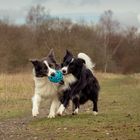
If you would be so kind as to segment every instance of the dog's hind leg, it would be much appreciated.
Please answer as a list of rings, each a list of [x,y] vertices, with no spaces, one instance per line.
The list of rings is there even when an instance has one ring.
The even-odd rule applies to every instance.
[[[35,94],[32,99],[32,107],[33,105],[32,110],[32,116],[35,117],[39,114],[39,108],[41,100],[41,97],[39,95]]]
[[[79,103],[79,97],[75,96],[72,98],[72,101],[74,105],[74,109],[72,114],[74,114],[72,115],[78,114],[80,104]]]
[[[90,100],[92,100],[93,104],[93,115],[97,115],[98,113],[98,95],[99,95],[98,91],[99,91],[97,87],[96,87],[94,83],[90,91]]]
[[[93,114],[96,115],[98,114],[98,111],[97,100],[93,100]]]

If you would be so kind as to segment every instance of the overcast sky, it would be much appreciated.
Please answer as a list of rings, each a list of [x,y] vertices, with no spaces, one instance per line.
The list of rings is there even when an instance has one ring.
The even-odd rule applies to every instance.
[[[5,18],[9,18],[10,20],[15,22],[18,23],[24,23],[24,20],[30,7],[34,5],[39,4],[43,5],[46,9],[47,10],[49,10],[51,15],[63,17],[70,18],[74,20],[84,19],[88,21],[97,22],[101,14],[106,10],[110,9],[114,12],[114,17],[120,21],[122,25],[127,26],[133,26],[133,25],[140,28],[140,0],[0,0],[0,17],[1,19]]]

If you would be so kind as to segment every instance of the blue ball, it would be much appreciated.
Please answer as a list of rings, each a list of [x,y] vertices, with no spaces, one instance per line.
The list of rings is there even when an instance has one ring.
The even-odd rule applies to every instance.
[[[61,71],[60,70],[56,70],[56,72],[54,76],[52,76],[48,77],[49,80],[54,83],[58,83],[62,81],[63,79],[63,75]]]

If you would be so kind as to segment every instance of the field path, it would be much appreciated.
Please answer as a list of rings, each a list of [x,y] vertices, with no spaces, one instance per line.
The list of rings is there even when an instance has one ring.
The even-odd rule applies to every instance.
[[[35,118],[32,117],[31,113],[28,113],[28,115],[20,117],[12,118],[1,120],[0,121],[0,140],[42,140],[43,138],[38,137],[38,134],[35,134],[29,126],[29,125],[32,121],[36,121],[41,119],[45,119],[45,117],[47,121],[47,118],[48,120],[46,112],[47,113],[49,112],[49,108],[45,108],[43,105],[40,109],[40,115]],[[69,113],[70,109],[67,109],[67,113]],[[49,106],[48,105],[46,105],[50,103],[46,103],[45,106]],[[81,107],[81,111],[83,110]],[[54,138],[49,138],[52,139]],[[51,120],[50,118],[49,120]]]
[[[40,119],[41,118],[45,118],[46,116],[45,112],[47,111],[43,108],[41,108],[40,111],[41,112],[37,118],[33,118],[31,114],[26,115],[26,116],[9,119],[5,119],[7,120],[0,121],[0,140],[40,140],[37,136],[33,135],[31,130],[28,126],[31,121]]]
[[[12,140],[10,139],[15,140],[30,140],[37,139],[37,137],[34,137],[31,133],[28,127],[29,122],[34,119],[31,116],[29,117],[30,116],[23,118],[10,119],[0,122],[0,140],[10,140],[8,139]]]

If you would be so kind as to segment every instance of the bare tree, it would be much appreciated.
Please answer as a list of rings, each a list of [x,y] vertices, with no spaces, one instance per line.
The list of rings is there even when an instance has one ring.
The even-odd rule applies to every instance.
[[[99,23],[95,25],[94,24],[90,25],[89,24],[73,23],[71,20],[54,17],[51,17],[42,6],[35,6],[31,8],[27,16],[27,24],[18,26],[13,24],[10,24],[4,20],[0,20],[0,56],[1,60],[0,67],[1,67],[0,72],[15,72],[28,70],[30,66],[28,62],[28,58],[40,58],[46,56],[47,52],[52,48],[55,50],[57,59],[61,61],[63,57],[65,50],[68,49],[74,53],[75,55],[82,50],[90,56],[96,64],[96,69],[106,72],[116,72],[129,73],[140,72],[140,67],[139,63],[140,57],[140,36],[137,31],[137,28],[131,27],[123,29],[116,20],[114,20],[112,11],[107,11],[102,15]]]
[[[104,54],[104,58],[103,56],[104,62],[104,72],[107,72],[108,68],[109,62],[115,54],[117,50],[118,50],[120,46],[121,41],[120,39],[116,45],[116,42],[114,46],[111,45],[114,43],[111,43],[113,35],[114,35],[115,33],[116,35],[119,30],[119,23],[118,21],[113,19],[113,12],[110,10],[107,11],[105,11],[103,15],[102,15],[100,19],[100,24],[99,22],[101,29],[101,37],[103,38]]]
[[[26,20],[27,24],[32,26],[35,27],[39,26],[40,25],[44,23],[42,22],[45,22],[49,17],[50,19],[50,15],[48,11],[46,13],[45,9],[46,8],[40,5],[35,5],[37,6],[32,6],[29,11],[27,15]]]

